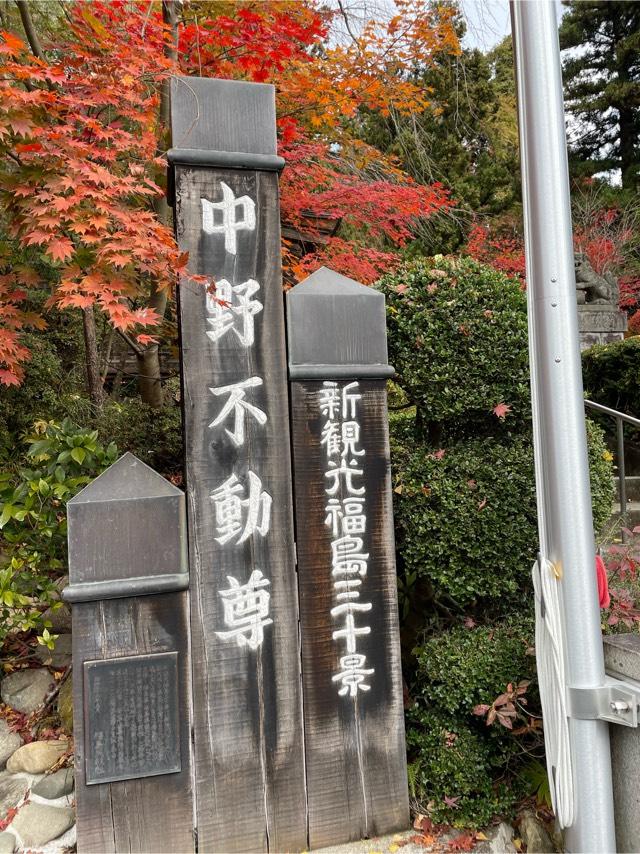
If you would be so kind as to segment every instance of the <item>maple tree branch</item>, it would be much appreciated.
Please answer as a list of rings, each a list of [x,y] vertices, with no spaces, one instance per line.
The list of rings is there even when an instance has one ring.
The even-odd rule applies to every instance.
[[[357,47],[359,52],[361,52],[361,48],[360,43],[358,39],[352,31],[351,26],[349,19],[348,14],[344,8],[342,0],[338,0],[338,6],[345,23],[346,28],[348,33]]]
[[[16,0],[16,3],[24,30],[32,52],[39,59],[44,60],[45,58],[39,39],[37,32],[34,25],[28,5],[27,0]]]
[[[143,348],[139,345],[125,332],[123,330],[117,329],[117,332],[135,354],[137,356],[141,356],[144,352]]]

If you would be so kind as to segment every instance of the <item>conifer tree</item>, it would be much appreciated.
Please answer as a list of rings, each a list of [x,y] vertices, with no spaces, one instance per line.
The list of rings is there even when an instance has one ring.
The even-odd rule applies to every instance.
[[[640,178],[640,3],[635,0],[565,0],[564,5],[568,7],[560,26],[560,47],[568,50],[564,60],[564,79],[566,106],[577,122],[572,145],[572,166],[577,174],[588,175],[614,169],[621,170],[623,188],[631,190],[637,188]]]

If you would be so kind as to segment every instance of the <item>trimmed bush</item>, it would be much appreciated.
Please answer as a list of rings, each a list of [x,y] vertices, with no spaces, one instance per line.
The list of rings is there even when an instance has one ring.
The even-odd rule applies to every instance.
[[[414,796],[433,818],[465,826],[486,824],[497,814],[510,812],[527,788],[521,770],[531,757],[542,758],[540,727],[512,691],[524,689],[523,681],[535,678],[535,659],[529,652],[533,642],[533,599],[531,573],[538,542],[528,366],[526,299],[518,283],[473,259],[440,258],[410,262],[377,284],[387,297],[390,359],[399,373],[391,399],[391,444],[404,663],[413,703],[407,715],[410,777]],[[611,462],[600,428],[588,421],[587,430],[595,528],[599,529],[610,516],[614,491]],[[499,696],[504,721],[519,720],[514,734],[497,719],[491,726],[472,710],[477,705],[488,711]],[[537,711],[535,680],[526,693]]]
[[[622,341],[604,345],[596,345],[583,352],[582,357],[583,380],[587,396],[602,404],[640,418],[640,336],[633,336]]]
[[[428,639],[415,650],[417,664],[414,691],[427,707],[462,718],[467,717],[474,723],[478,721],[471,710],[478,704],[485,703],[490,704],[505,688],[508,684],[535,677],[533,601],[529,607],[523,605],[523,610],[531,610],[530,616],[508,619],[494,626],[483,626],[472,628],[457,626],[442,634]]]
[[[476,732],[458,719],[416,706],[408,713],[407,726],[408,769],[411,795],[420,805],[420,810],[428,810],[430,817],[437,822],[444,821],[459,827],[479,827],[489,825],[496,815],[508,813],[522,794],[522,789],[512,780],[496,782],[498,776],[504,776],[504,768],[510,751],[497,752],[489,739]],[[445,799],[451,799],[450,806]]]
[[[417,440],[409,417],[395,418],[392,422],[392,455],[397,546],[405,576],[414,576],[428,582],[436,599],[446,596],[462,608],[483,600],[497,600],[504,607],[514,603],[519,592],[529,588],[531,567],[535,559],[538,541],[532,442],[529,434],[498,439],[490,437],[460,441],[439,450]],[[605,447],[601,429],[588,421],[588,436],[595,529],[600,529],[610,516],[614,492],[610,455]]]
[[[376,286],[386,295],[390,360],[398,374],[398,383],[417,407],[419,420],[426,423],[452,424],[459,420],[471,433],[486,425],[490,430],[499,424],[492,411],[500,402],[511,406],[510,422],[530,419],[526,298],[518,283],[498,271],[468,258],[446,258],[438,256],[434,259],[419,259],[382,278]]]
[[[488,823],[496,814],[508,812],[524,791],[516,778],[505,781],[505,770],[508,764],[513,775],[524,761],[518,757],[519,746],[508,730],[496,723],[488,728],[483,718],[473,714],[473,707],[481,703],[490,705],[509,683],[515,684],[535,677],[535,660],[532,654],[534,630],[532,617],[511,619],[492,627],[454,628],[437,637],[429,638],[417,651],[417,671],[413,691],[413,705],[408,716],[408,741],[412,785],[418,799],[432,804],[432,815],[438,820],[446,820],[456,824],[478,826]],[[532,691],[532,712],[538,713],[537,697]],[[454,794],[456,799],[454,805],[446,802]]]

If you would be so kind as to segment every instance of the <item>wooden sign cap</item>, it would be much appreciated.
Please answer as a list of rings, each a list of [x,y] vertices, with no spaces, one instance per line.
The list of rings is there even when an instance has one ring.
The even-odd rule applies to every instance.
[[[132,454],[128,452],[67,503],[70,584],[62,594],[66,601],[81,602],[182,590],[188,587],[184,494]]]
[[[284,166],[284,160],[277,155],[275,100],[275,87],[270,84],[260,84],[229,80],[176,76],[171,79],[171,113],[172,147],[167,155],[170,164],[197,165],[234,169],[255,169],[265,171],[280,171]]]
[[[394,370],[388,363],[386,332],[385,299],[383,294],[323,266],[287,293],[287,317],[289,356],[289,372],[291,380],[333,379],[340,378],[384,378],[393,376]]]

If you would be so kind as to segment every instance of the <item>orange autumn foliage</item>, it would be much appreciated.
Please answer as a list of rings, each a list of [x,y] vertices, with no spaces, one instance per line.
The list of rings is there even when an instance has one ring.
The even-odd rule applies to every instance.
[[[35,58],[21,39],[9,32],[0,35],[0,205],[6,233],[26,260],[12,270],[10,246],[0,256],[0,383],[19,383],[28,352],[19,340],[22,329],[44,321],[22,308],[28,289],[42,284],[41,270],[47,268],[46,284],[53,287],[49,304],[62,308],[99,307],[116,329],[133,331],[142,345],[160,318],[145,305],[151,290],[171,290],[188,259],[178,254],[171,232],[157,218],[152,204],[163,191],[157,182],[166,165],[157,155],[163,132],[158,113],[160,87],[168,75],[175,72],[273,82],[277,87],[281,151],[290,163],[282,178],[283,219],[294,225],[316,211],[342,221],[349,231],[331,238],[321,252],[301,259],[285,255],[298,278],[324,262],[368,282],[394,263],[394,249],[406,243],[417,220],[452,205],[444,188],[417,185],[391,161],[357,140],[354,130],[360,109],[407,112],[427,107],[427,94],[409,79],[406,69],[430,62],[437,52],[459,50],[451,19],[441,9],[436,21],[424,0],[397,0],[397,14],[384,23],[371,21],[346,43],[327,38],[336,17],[311,0],[185,4],[184,19],[178,30],[177,62],[167,59],[162,50],[172,36],[162,21],[160,4],[113,2],[66,3],[70,23],[56,45],[45,45],[48,61]]]

